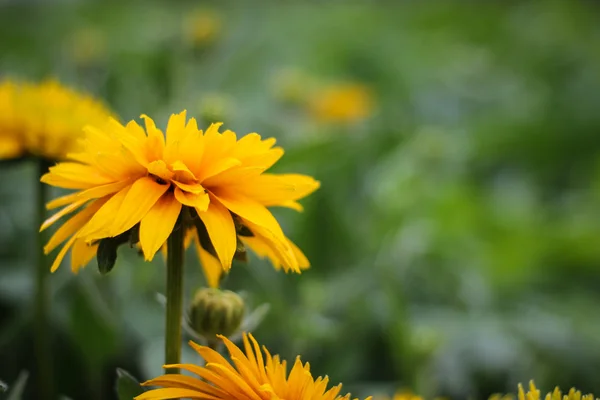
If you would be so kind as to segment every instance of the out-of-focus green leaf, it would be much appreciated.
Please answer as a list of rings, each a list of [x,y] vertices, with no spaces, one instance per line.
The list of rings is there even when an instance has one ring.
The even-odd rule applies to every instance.
[[[130,400],[144,392],[144,390],[137,379],[133,377],[130,373],[120,368],[117,368],[116,373],[117,371],[116,392],[119,400]]]
[[[70,321],[71,333],[75,342],[93,368],[99,368],[103,362],[114,355],[118,344],[118,338],[115,325],[110,321],[110,317],[98,302],[104,301],[98,296],[101,296],[100,292],[91,293],[86,289],[78,285],[71,288],[76,291],[71,304],[71,317]]]
[[[6,400],[22,400],[25,389],[28,379],[29,373],[26,371],[21,371],[17,379],[14,384],[10,386],[8,395]]]

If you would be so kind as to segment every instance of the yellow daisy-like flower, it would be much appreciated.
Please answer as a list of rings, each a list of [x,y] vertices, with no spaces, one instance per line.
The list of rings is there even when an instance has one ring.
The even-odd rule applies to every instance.
[[[194,118],[186,121],[186,111],[170,117],[165,136],[155,125],[152,119],[144,115],[145,130],[133,120],[125,126],[112,119],[102,128],[91,126],[85,128],[87,134],[82,142],[83,151],[68,155],[70,161],[57,164],[40,180],[50,185],[78,191],[51,201],[48,209],[67,206],[41,224],[42,231],[65,216],[79,210],[58,229],[44,248],[46,255],[66,240],[51,268],[54,272],[71,248],[71,267],[75,272],[90,261],[103,239],[112,238],[120,243],[139,241],[145,260],[151,260],[172,232],[181,213],[188,236],[187,245],[196,242],[200,255],[208,269],[230,270],[232,260],[245,244],[262,256],[268,256],[277,267],[296,272],[308,267],[308,261],[301,252],[283,233],[279,224],[267,207],[278,206],[301,209],[297,200],[319,188],[319,182],[308,176],[293,174],[276,175],[265,173],[285,152],[275,145],[275,139],[263,139],[255,132],[238,139],[233,131],[219,132],[220,123],[211,125],[204,133],[198,129]]]
[[[329,122],[350,123],[359,121],[364,119],[371,115],[373,111],[373,101],[371,92],[363,85],[355,83],[348,83],[336,85],[328,86],[316,91],[311,98],[309,102],[309,109],[315,119],[324,122]]]
[[[244,352],[225,337],[219,336],[227,348],[233,363],[229,362],[217,352],[207,347],[200,346],[190,341],[190,344],[205,361],[205,366],[186,364],[165,365],[164,368],[180,368],[199,376],[193,377],[177,374],[169,374],[158,377],[143,383],[142,386],[159,386],[163,388],[148,391],[136,397],[135,400],[154,400],[180,398],[227,400],[350,400],[350,394],[340,395],[341,383],[327,390],[328,377],[313,379],[308,362],[304,364],[297,358],[289,374],[287,372],[287,362],[280,360],[279,355],[272,356],[263,345],[264,357],[259,345],[252,335],[243,335]]]
[[[574,388],[571,388],[567,394],[563,394],[560,389],[557,386],[552,393],[547,393],[543,398],[545,400],[599,400],[592,394],[588,394],[582,395],[582,393]],[[518,385],[518,400],[541,400],[542,398],[540,392],[537,388],[532,380],[529,384],[529,390],[526,392],[521,384]]]
[[[102,103],[83,93],[65,87],[55,81],[46,81],[40,84],[22,83],[7,80],[0,83],[0,152],[0,159],[12,159],[32,155],[52,160],[61,159],[68,153],[76,149],[77,141],[83,134],[82,128],[87,124],[103,124],[111,114],[109,110]]]

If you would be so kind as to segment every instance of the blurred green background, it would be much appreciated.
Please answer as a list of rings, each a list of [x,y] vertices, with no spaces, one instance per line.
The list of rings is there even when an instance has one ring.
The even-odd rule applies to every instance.
[[[207,123],[218,120],[239,134],[257,131],[265,137],[276,137],[287,153],[274,170],[312,174],[323,183],[321,189],[303,201],[306,211],[274,210],[286,232],[306,253],[313,267],[300,276],[276,272],[268,263],[252,255],[248,265],[235,265],[224,287],[246,293],[250,306],[271,303],[271,310],[254,335],[272,351],[290,360],[300,353],[316,375],[326,375],[356,395],[388,393],[404,387],[426,396],[483,399],[495,392],[515,392],[516,384],[533,378],[544,391],[559,385],[600,393],[600,10],[595,2],[567,0],[560,2],[397,2],[264,3],[138,2],[0,2],[0,72],[1,76],[39,80],[50,76],[103,98],[125,122],[146,112],[164,127],[169,114],[183,110]],[[115,271],[101,278],[94,261],[76,277],[64,266],[52,276],[52,333],[56,388],[71,399],[112,399],[117,366],[144,380],[162,372],[164,313],[155,295],[164,291],[165,273],[161,256],[147,264],[132,251],[122,248]],[[37,399],[32,338],[32,274],[35,257],[35,167],[23,162],[0,169],[0,379],[12,384],[22,369],[31,372],[26,398]],[[187,253],[186,298],[205,283],[194,252]],[[324,102],[349,112],[318,111]],[[197,356],[186,348],[183,361],[198,362]]]

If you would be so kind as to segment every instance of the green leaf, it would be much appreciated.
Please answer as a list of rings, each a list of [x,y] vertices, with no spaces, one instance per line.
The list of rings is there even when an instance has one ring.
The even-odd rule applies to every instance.
[[[144,391],[143,387],[140,385],[139,381],[126,371],[118,367],[116,371],[117,373],[116,389],[117,395],[119,400],[131,400],[135,397],[143,393]]]
[[[20,400],[23,398],[23,394],[28,378],[29,373],[26,371],[21,371],[15,383],[11,387],[11,389],[6,400]]]

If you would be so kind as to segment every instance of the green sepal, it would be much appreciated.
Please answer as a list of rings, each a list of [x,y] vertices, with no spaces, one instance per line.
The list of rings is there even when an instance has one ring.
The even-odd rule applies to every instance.
[[[117,256],[117,250],[120,245],[127,243],[130,239],[130,234],[129,231],[114,237],[104,238],[99,241],[97,256],[98,269],[101,274],[104,275],[108,274],[113,268],[116,262]]]

